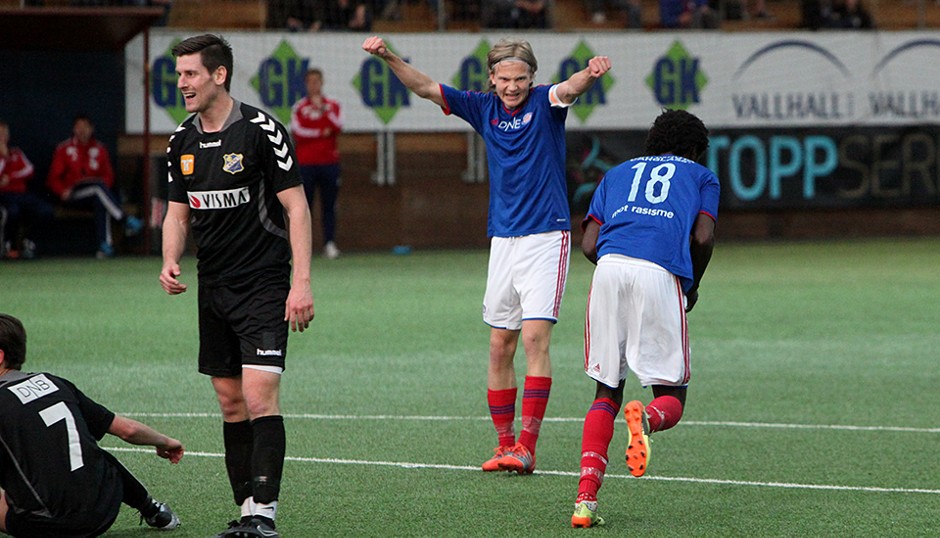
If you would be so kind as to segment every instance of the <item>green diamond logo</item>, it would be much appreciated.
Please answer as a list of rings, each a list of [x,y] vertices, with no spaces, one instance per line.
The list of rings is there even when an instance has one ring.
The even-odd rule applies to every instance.
[[[270,56],[262,60],[255,75],[250,79],[250,84],[257,92],[261,104],[268,109],[284,124],[289,123],[292,105],[306,94],[304,79],[309,63],[309,59],[300,57],[287,40],[282,40]]]
[[[189,115],[186,111],[182,96],[177,88],[178,76],[175,71],[176,61],[172,54],[172,50],[181,40],[176,38],[167,48],[161,56],[155,58],[151,66],[150,90],[152,98],[156,106],[163,109],[174,122],[180,124]]]
[[[607,103],[606,95],[615,84],[615,80],[609,71],[607,72],[586,92],[580,96],[570,110],[584,123],[594,111],[596,107]],[[558,73],[554,76],[552,82],[556,83],[566,80],[576,73],[586,68],[590,59],[597,55],[587,44],[584,40],[581,40],[569,56],[561,60]]]
[[[461,63],[458,70],[451,79],[451,86],[461,90],[486,92],[489,88],[489,73],[487,67],[487,59],[488,53],[491,47],[489,42],[484,38],[469,56],[465,57]]]
[[[371,108],[382,123],[387,125],[394,117],[401,108],[410,106],[410,92],[394,74],[384,61],[377,57],[370,55],[362,62],[358,73],[351,82],[366,107]],[[386,42],[387,47],[394,52],[395,50],[390,43]],[[404,62],[409,60],[403,57]]]
[[[666,54],[658,59],[655,63],[652,71],[645,79],[646,84],[652,91],[657,103],[666,108],[673,109],[687,110],[691,105],[699,103],[701,90],[708,84],[708,78],[699,66],[699,59],[691,55],[677,39],[670,47]]]

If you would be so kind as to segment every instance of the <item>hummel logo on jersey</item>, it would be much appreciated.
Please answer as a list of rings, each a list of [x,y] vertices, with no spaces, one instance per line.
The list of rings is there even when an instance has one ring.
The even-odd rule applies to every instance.
[[[24,405],[39,398],[57,391],[58,387],[51,382],[44,374],[39,374],[15,385],[9,387],[9,390],[15,394]]]
[[[221,147],[222,143],[222,139],[210,142],[205,143],[201,142],[199,144],[199,148],[202,149],[208,148]]]
[[[277,128],[277,124],[270,118],[259,112],[256,118],[252,119],[251,123],[257,124],[265,131],[269,133],[267,137],[274,147],[274,151],[277,158],[276,162],[282,170],[287,171],[291,169],[293,162],[292,158],[289,154],[289,148],[286,137],[282,134],[281,130]]]
[[[279,357],[283,355],[282,350],[278,349],[271,350],[267,350],[257,349],[255,354],[260,357],[271,356],[277,356]]]
[[[250,200],[250,194],[247,186],[237,189],[214,191],[210,191],[188,192],[190,208],[200,210],[225,209],[234,208],[248,203]]]
[[[223,157],[223,170],[233,175],[244,170],[243,161],[243,154],[225,154]]]

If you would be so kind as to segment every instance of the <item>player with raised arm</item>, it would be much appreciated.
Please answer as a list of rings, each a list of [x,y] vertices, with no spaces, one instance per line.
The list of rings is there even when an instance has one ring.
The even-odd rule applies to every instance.
[[[712,171],[695,162],[709,146],[708,131],[699,118],[682,110],[666,110],[656,118],[647,136],[645,156],[629,160],[611,169],[598,185],[583,224],[582,251],[596,265],[588,300],[585,334],[585,373],[596,382],[595,397],[583,425],[580,477],[572,527],[589,527],[604,522],[597,515],[597,495],[606,472],[608,448],[613,436],[615,418],[623,401],[624,384],[629,369],[644,387],[651,386],[654,398],[646,407],[637,399],[623,406],[628,430],[626,463],[632,475],[639,477],[646,472],[650,455],[649,434],[675,427],[682,415],[690,373],[690,356],[686,314],[697,303],[699,286],[712,254],[720,191],[719,181]]]
[[[235,502],[242,514],[219,537],[276,537],[275,522],[287,440],[279,404],[280,382],[285,366],[289,328],[303,332],[315,315],[310,281],[311,243],[311,219],[287,130],[266,112],[233,99],[229,94],[234,59],[230,45],[219,36],[208,34],[185,39],[172,49],[187,112],[194,113],[177,128],[168,145],[169,201],[163,228],[163,264],[160,276],[161,287],[172,296],[186,291],[179,264],[191,228],[197,248],[199,328],[199,371],[210,377],[222,413],[226,468]]]
[[[483,302],[483,319],[490,327],[487,399],[498,442],[494,456],[481,466],[484,471],[514,471],[522,475],[534,472],[536,445],[550,393],[552,374],[549,350],[552,328],[557,321],[570,261],[570,213],[568,204],[565,163],[565,122],[568,107],[611,68],[608,56],[592,57],[586,67],[561,83],[535,86],[534,78],[539,65],[528,41],[502,39],[487,53],[490,92],[463,91],[438,83],[391,51],[380,36],[367,37],[361,48],[382,59],[409,90],[441,107],[444,113],[459,116],[481,134],[487,150],[490,189],[487,233],[491,240],[486,290]],[[517,386],[513,359],[521,337],[527,363],[522,402],[522,431],[516,440],[514,427]]]

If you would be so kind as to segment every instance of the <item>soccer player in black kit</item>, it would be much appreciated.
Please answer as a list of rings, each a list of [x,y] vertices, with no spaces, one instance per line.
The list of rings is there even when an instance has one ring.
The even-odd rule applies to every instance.
[[[199,324],[199,372],[210,376],[222,412],[225,463],[235,502],[242,512],[218,537],[276,537],[275,520],[285,454],[285,429],[279,406],[280,378],[285,368],[288,328],[303,332],[315,315],[310,282],[311,219],[287,129],[265,112],[235,100],[229,95],[234,59],[230,45],[218,35],[206,34],[186,39],[173,47],[179,88],[190,116],[177,128],[168,145],[168,208],[163,227],[163,264],[160,276],[161,287],[172,296],[186,291],[179,265],[190,229],[196,242]]]
[[[106,434],[112,434],[131,444],[154,446],[159,456],[177,464],[185,451],[180,442],[132,419],[117,415],[85,395],[71,381],[46,373],[26,373],[21,370],[26,358],[26,332],[20,320],[8,314],[0,314],[0,489],[0,531],[14,536],[62,538],[97,536],[107,531],[115,521],[122,502],[138,510],[148,526],[164,530],[176,529],[181,521],[166,504],[154,501],[146,489],[113,455],[99,447],[97,443]]]

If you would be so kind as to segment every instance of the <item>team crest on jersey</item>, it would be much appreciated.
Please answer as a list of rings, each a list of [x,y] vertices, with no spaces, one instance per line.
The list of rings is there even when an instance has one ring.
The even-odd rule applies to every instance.
[[[183,175],[192,175],[194,172],[194,154],[185,154],[180,157],[180,165],[181,171]]]
[[[235,174],[244,170],[243,161],[243,154],[226,154],[222,156],[224,161],[222,169],[231,174]]]

